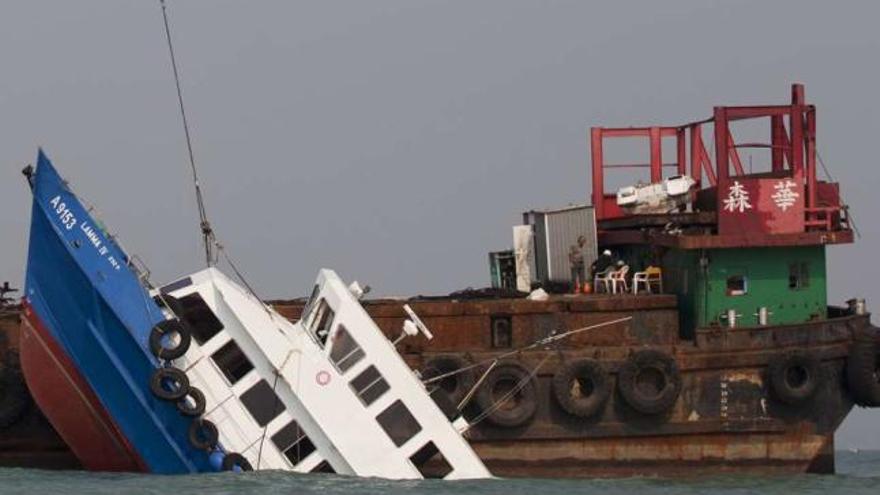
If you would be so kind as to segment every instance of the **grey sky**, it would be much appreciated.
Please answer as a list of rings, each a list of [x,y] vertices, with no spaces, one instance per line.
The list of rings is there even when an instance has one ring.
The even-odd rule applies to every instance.
[[[512,226],[524,209],[585,201],[589,190],[587,133],[589,126],[677,123],[709,116],[712,105],[785,102],[791,81],[806,82],[807,99],[818,105],[819,149],[850,203],[863,236],[855,246],[830,249],[830,298],[837,303],[857,294],[880,304],[877,261],[880,233],[872,216],[879,205],[876,143],[880,133],[878,4],[874,2],[754,2],[418,1],[333,2],[169,0],[170,13],[208,209],[218,234],[263,296],[303,296],[322,265],[372,285],[382,294],[440,293],[487,283],[486,251],[509,247]],[[0,279],[20,283],[24,268],[30,199],[18,172],[42,145],[81,195],[97,205],[107,225],[150,264],[158,283],[201,266],[197,225],[158,1],[20,1],[4,1],[0,25],[0,230],[3,234]],[[839,435],[838,447],[880,447],[880,412],[855,411]]]

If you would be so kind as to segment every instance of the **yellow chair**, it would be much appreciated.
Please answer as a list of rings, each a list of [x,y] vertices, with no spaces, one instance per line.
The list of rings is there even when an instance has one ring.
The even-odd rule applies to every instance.
[[[638,293],[640,284],[644,285],[646,292],[653,293],[652,286],[656,285],[659,293],[663,293],[662,276],[662,270],[660,267],[650,266],[643,271],[635,273],[633,277],[633,284],[632,289],[634,294]]]

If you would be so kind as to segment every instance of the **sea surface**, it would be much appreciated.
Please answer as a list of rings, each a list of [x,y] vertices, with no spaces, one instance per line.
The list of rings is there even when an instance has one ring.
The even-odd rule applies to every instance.
[[[271,495],[275,494],[296,495],[314,494],[327,495],[405,494],[545,495],[606,494],[646,495],[675,494],[752,494],[775,495],[840,494],[880,494],[880,451],[858,452],[838,452],[838,475],[752,476],[737,475],[672,479],[648,477],[608,480],[565,480],[509,479],[449,482],[436,480],[414,482],[367,479],[330,475],[293,475],[281,472],[268,472],[237,474],[226,473],[185,476],[136,475],[132,474],[98,474],[79,472],[59,472],[24,469],[0,469],[0,494],[34,493],[44,495],[65,494],[150,494],[163,495],[202,494],[206,495],[239,494]]]

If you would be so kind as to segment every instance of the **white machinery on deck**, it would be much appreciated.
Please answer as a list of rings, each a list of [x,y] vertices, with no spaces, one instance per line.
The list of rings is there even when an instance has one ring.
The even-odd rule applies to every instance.
[[[650,184],[642,184],[620,188],[617,192],[617,205],[629,213],[640,214],[667,213],[690,202],[690,191],[696,183],[693,178],[686,176],[674,176],[665,179],[661,182]]]

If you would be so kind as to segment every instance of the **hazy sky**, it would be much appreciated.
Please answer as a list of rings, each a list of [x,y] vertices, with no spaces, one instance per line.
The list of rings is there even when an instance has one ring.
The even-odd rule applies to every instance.
[[[786,103],[791,82],[805,82],[808,101],[818,105],[819,149],[852,208],[862,235],[856,245],[830,249],[830,299],[835,303],[859,295],[880,304],[879,234],[873,215],[879,206],[877,148],[880,129],[879,5],[875,2],[755,2],[419,1],[261,1],[169,0],[170,14],[208,210],[217,233],[262,295],[272,298],[305,295],[319,267],[334,267],[343,277],[369,283],[381,294],[439,293],[488,283],[486,252],[511,245],[511,228],[523,210],[585,201],[589,190],[588,127],[678,123],[710,116],[713,104]],[[42,145],[79,194],[96,204],[109,227],[151,266],[156,283],[201,267],[200,238],[158,0],[68,1],[5,0],[0,20],[0,247],[0,280],[22,281],[30,205],[28,191],[19,173]],[[880,447],[880,412],[855,411],[838,436],[838,446]]]

